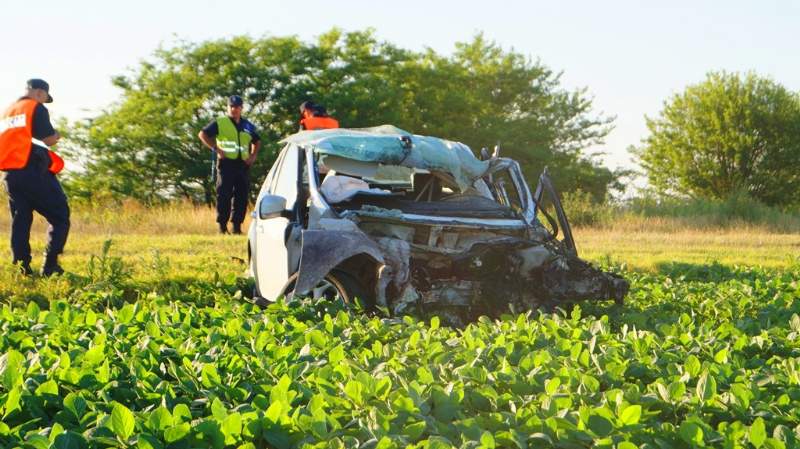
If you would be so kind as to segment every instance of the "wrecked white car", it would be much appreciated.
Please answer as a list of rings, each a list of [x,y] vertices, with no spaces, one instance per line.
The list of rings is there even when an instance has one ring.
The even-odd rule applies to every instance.
[[[447,322],[457,325],[480,316],[567,304],[582,300],[624,299],[629,283],[617,275],[600,271],[578,258],[569,224],[546,172],[541,176],[536,191],[531,193],[515,160],[499,157],[476,158],[466,145],[441,139],[415,135],[390,126],[364,129],[338,129],[300,132],[285,139],[286,144],[260,190],[249,232],[250,269],[255,279],[255,295],[259,300],[298,295],[338,299],[350,304],[358,297],[366,307],[381,307],[393,314],[439,315]],[[545,193],[551,203],[555,218],[540,208]],[[541,214],[548,227],[537,218]]]

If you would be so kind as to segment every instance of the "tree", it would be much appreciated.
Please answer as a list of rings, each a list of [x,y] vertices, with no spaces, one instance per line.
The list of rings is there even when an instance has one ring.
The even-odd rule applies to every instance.
[[[197,130],[224,111],[225,97],[236,92],[245,97],[244,115],[259,127],[266,157],[261,157],[253,169],[255,183],[261,181],[274,160],[281,138],[297,130],[297,105],[309,98],[321,103],[347,127],[363,127],[389,123],[412,132],[462,141],[475,149],[500,143],[505,154],[519,159],[531,182],[545,164],[551,166],[564,190],[581,188],[602,200],[617,176],[582,154],[581,148],[600,141],[610,130],[610,118],[591,116],[591,101],[584,90],[569,92],[559,86],[559,75],[519,54],[505,51],[479,34],[472,42],[457,44],[456,54],[447,58],[432,51],[412,52],[375,39],[371,31],[346,33],[333,29],[310,45],[292,37],[255,39],[244,37],[198,43],[182,43],[170,49],[161,49],[129,75],[114,78],[114,84],[123,90],[120,102],[73,132],[73,146],[80,148],[86,170],[67,183],[74,195],[107,190],[115,196],[129,196],[148,201],[180,197],[211,202],[213,189],[208,176],[210,154],[196,139]]]
[[[774,81],[750,73],[744,74],[719,72],[708,74],[703,82],[689,87],[666,102],[658,118],[646,120],[650,134],[635,152],[653,187],[663,193],[676,193],[704,199],[724,199],[736,194],[744,193],[768,205],[783,205],[800,204],[800,97]]]

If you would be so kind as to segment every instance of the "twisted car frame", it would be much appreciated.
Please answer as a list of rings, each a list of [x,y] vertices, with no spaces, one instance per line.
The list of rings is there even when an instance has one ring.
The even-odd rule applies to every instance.
[[[432,137],[414,135],[388,125],[375,128],[304,131],[286,138],[281,152],[261,188],[248,234],[250,270],[255,280],[254,297],[260,301],[295,295],[337,299],[349,304],[357,298],[367,307],[381,307],[393,314],[439,315],[448,323],[458,325],[482,315],[496,316],[505,312],[566,305],[583,300],[623,300],[629,284],[620,276],[600,270],[578,258],[569,223],[546,169],[532,193],[516,161],[498,156],[477,158],[466,145]]]

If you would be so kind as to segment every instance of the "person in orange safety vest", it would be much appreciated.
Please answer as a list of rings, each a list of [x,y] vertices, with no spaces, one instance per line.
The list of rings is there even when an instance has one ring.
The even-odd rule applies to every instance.
[[[51,103],[53,99],[49,92],[49,84],[42,79],[30,79],[27,83],[25,95],[8,107],[0,118],[0,168],[4,173],[4,183],[8,193],[11,216],[11,246],[13,261],[25,275],[33,274],[31,267],[31,251],[29,240],[34,210],[43,216],[50,223],[42,273],[45,277],[64,272],[58,263],[58,256],[63,252],[70,226],[70,213],[66,196],[55,175],[64,167],[64,161],[48,148],[58,142],[60,135],[51,124],[48,110],[43,103]]]
[[[300,122],[300,130],[313,130],[339,128],[339,124],[337,120],[327,114],[326,110],[322,105],[317,105],[310,101],[305,101],[300,106],[301,119]]]

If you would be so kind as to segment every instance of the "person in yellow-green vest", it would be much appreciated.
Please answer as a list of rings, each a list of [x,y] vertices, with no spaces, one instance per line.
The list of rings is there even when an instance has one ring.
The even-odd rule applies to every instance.
[[[216,183],[217,203],[217,219],[220,233],[228,234],[227,224],[230,219],[233,225],[233,234],[242,234],[241,226],[245,216],[247,206],[249,189],[249,169],[256,159],[260,146],[260,138],[254,125],[242,117],[243,99],[237,95],[231,95],[228,100],[228,114],[213,121],[200,131],[199,137],[204,144],[217,154],[217,179]]]

